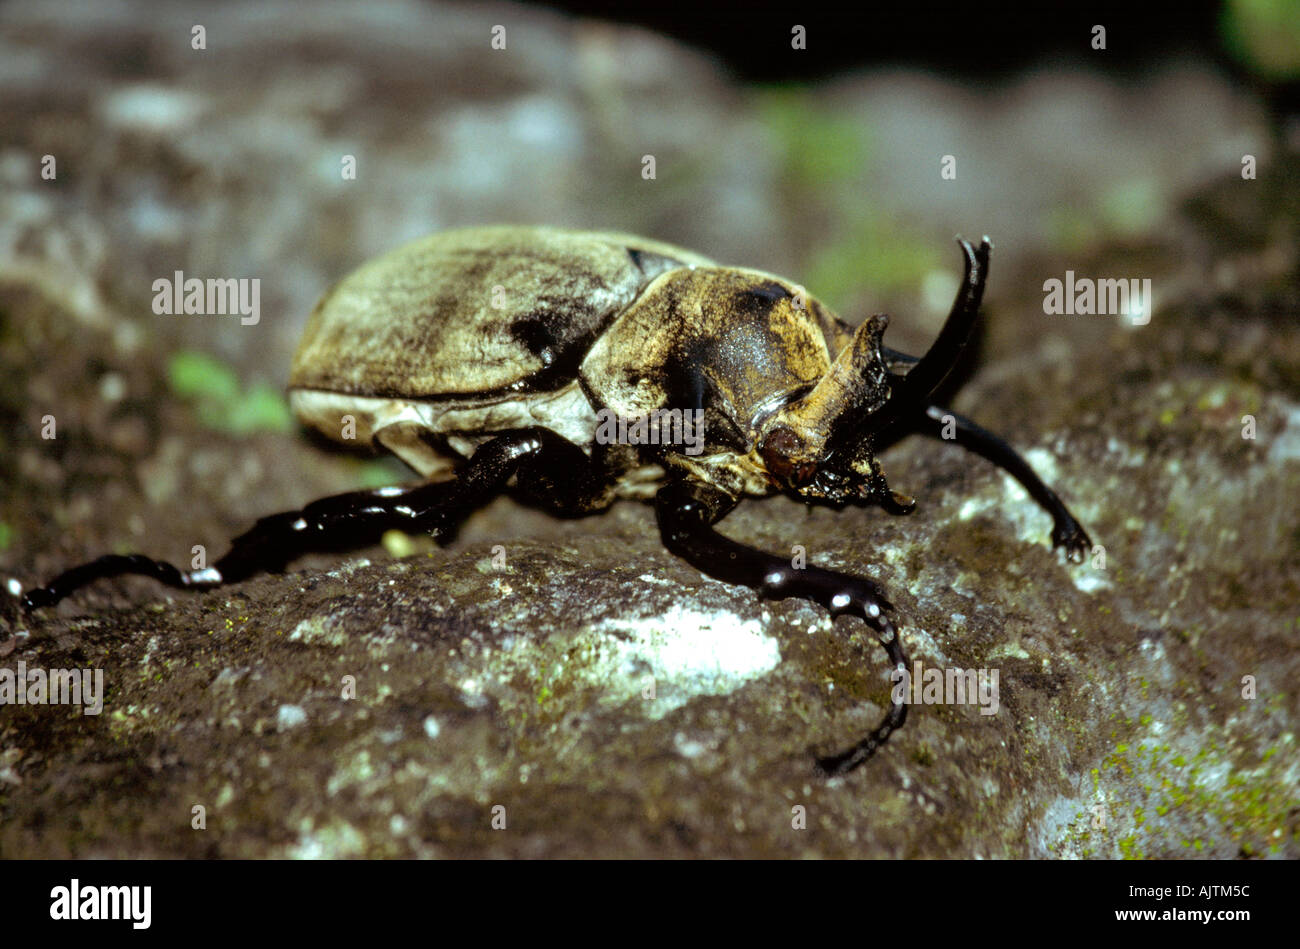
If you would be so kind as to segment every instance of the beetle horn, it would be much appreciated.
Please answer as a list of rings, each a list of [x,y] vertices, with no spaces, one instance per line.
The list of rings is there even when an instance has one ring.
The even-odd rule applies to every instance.
[[[890,372],[891,395],[887,405],[870,419],[873,430],[881,431],[910,410],[923,409],[957,362],[968,343],[976,322],[986,283],[991,244],[985,236],[977,250],[967,240],[957,239],[965,258],[965,274],[951,311],[939,335],[925,355],[902,374]]]
[[[798,429],[801,433],[804,450],[798,453],[806,461],[819,462],[826,444],[837,429],[853,424],[885,404],[889,394],[889,375],[881,349],[882,336],[890,321],[885,314],[875,314],[858,327],[849,344],[842,349],[822,379],[804,397],[780,410],[781,421]]]
[[[811,473],[831,455],[844,451],[855,460],[864,438],[881,431],[908,412],[924,408],[965,347],[977,318],[987,275],[990,245],[986,237],[978,249],[959,238],[966,262],[964,279],[948,319],[930,350],[918,361],[884,348],[882,338],[890,319],[884,314],[875,314],[861,324],[817,385],[802,398],[781,408],[765,427],[770,437],[787,428],[789,432],[759,446],[772,470]],[[890,372],[889,365],[911,360],[912,364],[906,373]]]

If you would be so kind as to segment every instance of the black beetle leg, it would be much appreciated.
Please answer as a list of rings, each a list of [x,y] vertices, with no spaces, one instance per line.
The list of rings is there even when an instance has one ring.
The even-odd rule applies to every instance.
[[[432,532],[443,538],[477,507],[501,490],[524,461],[541,450],[542,440],[532,429],[502,434],[479,448],[454,481],[346,493],[318,500],[299,510],[262,517],[250,530],[233,540],[231,550],[210,567],[185,573],[168,563],[137,555],[109,555],[68,570],[45,586],[28,592],[23,601],[28,610],[54,605],[72,592],[96,580],[127,574],[150,576],[172,587],[206,589],[241,580],[261,571],[280,571],[289,561],[305,552],[353,548],[377,541],[389,528]]]
[[[1056,493],[1043,482],[1024,458],[1006,441],[969,419],[943,407],[931,405],[927,408],[919,429],[930,435],[942,438],[946,416],[952,417],[953,441],[980,455],[1011,474],[1053,519],[1052,540],[1054,547],[1064,547],[1070,560],[1081,563],[1092,545],[1089,535]]]
[[[730,540],[717,532],[712,526],[736,505],[735,499],[716,488],[692,482],[676,482],[663,487],[656,496],[657,519],[665,546],[701,571],[722,581],[755,587],[762,596],[775,599],[797,597],[812,600],[827,608],[833,616],[856,615],[873,628],[894,669],[907,670],[908,661],[900,637],[885,611],[892,608],[877,585],[868,580],[812,566],[796,570],[789,561]],[[846,774],[867,761],[906,720],[907,704],[891,700],[891,705],[883,720],[867,737],[840,753],[815,760],[822,773],[832,776]]]
[[[541,450],[520,467],[517,480],[518,493],[538,503],[551,513],[565,518],[591,514],[609,507],[615,496],[616,475],[604,466],[600,446],[595,446],[594,455],[589,457],[581,448],[551,430],[539,428],[534,431],[541,442]]]

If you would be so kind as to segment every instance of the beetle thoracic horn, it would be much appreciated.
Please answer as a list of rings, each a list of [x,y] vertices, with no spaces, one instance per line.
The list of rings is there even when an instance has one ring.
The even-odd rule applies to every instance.
[[[858,327],[851,341],[838,355],[827,374],[807,396],[783,410],[788,419],[797,418],[810,460],[822,457],[827,449],[835,451],[860,444],[865,436],[882,431],[908,413],[922,411],[964,350],[975,324],[986,281],[991,244],[985,237],[978,250],[965,240],[957,239],[965,257],[965,275],[949,315],[937,338],[925,355],[902,374],[887,370],[882,338],[889,321],[885,314],[875,314]]]
[[[991,244],[985,236],[977,250],[967,240],[957,239],[965,258],[965,274],[950,313],[939,335],[925,355],[904,374],[890,373],[891,394],[888,403],[870,419],[872,430],[880,432],[909,411],[924,411],[934,393],[942,383],[961,356],[975,325],[986,282]]]
[[[816,464],[822,460],[826,444],[838,429],[853,425],[885,404],[889,394],[889,376],[881,349],[883,333],[889,323],[885,314],[875,314],[859,326],[848,345],[842,349],[818,384],[802,398],[787,405],[778,412],[774,423],[791,427],[800,433],[800,448],[794,452],[794,460]]]

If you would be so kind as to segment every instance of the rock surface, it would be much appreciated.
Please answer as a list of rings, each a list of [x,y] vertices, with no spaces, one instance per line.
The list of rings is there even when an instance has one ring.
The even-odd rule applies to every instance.
[[[782,498],[743,506],[724,523],[730,537],[877,579],[889,589],[911,657],[928,666],[999,670],[999,706],[924,704],[869,765],[832,782],[813,776],[810,753],[837,749],[876,723],[890,691],[883,657],[859,623],[708,579],[662,550],[650,508],[625,502],[599,518],[559,522],[503,497],[472,518],[453,544],[438,550],[419,539],[349,555],[304,557],[290,572],[195,596],[136,579],[102,583],[30,618],[7,593],[0,608],[0,668],[102,668],[107,698],[97,717],[66,706],[0,705],[0,857],[343,856],[1298,857],[1300,564],[1300,176],[1251,103],[1190,66],[1125,91],[1081,75],[1039,77],[1001,94],[977,94],[906,75],[850,77],[823,88],[777,92],[734,88],[710,62],[650,35],[508,7],[445,8],[396,2],[324,6],[309,19],[288,2],[208,7],[54,4],[0,13],[0,568],[27,588],[97,553],[137,550],[187,564],[196,543],[216,554],[255,517],[334,492],[405,477],[397,464],[330,453],[291,430],[276,392],[313,300],[353,265],[405,239],[455,224],[512,221],[629,229],[792,276],[847,314],[890,308],[894,345],[922,349],[941,321],[957,278],[954,230],[995,236],[984,336],[952,406],[1004,433],[1066,498],[1105,553],[1075,568],[1049,550],[1050,521],[1007,476],[955,448],[914,436],[883,455],[891,483],[922,502],[909,519],[870,510],[810,511]],[[154,315],[152,281],[174,273],[262,278],[261,319]],[[1078,274],[1153,279],[1151,319],[1043,314],[1043,281]],[[938,156],[959,155],[957,181],[938,180]],[[1238,174],[1245,152],[1260,156],[1258,180]],[[494,23],[508,27],[507,51],[487,47]],[[206,26],[207,50],[190,48],[192,24]],[[357,180],[338,174],[346,154],[357,156]],[[657,156],[657,179],[641,178],[645,153]],[[57,159],[55,180],[38,175],[45,154]],[[1089,129],[1085,148],[1060,129]]]

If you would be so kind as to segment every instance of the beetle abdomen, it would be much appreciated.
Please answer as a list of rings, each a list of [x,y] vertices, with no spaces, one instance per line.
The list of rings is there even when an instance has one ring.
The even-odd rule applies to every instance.
[[[336,441],[354,447],[370,447],[377,441],[425,477],[437,480],[450,475],[456,455],[467,457],[493,433],[537,426],[547,428],[586,451],[590,447],[597,419],[586,396],[575,382],[558,390],[491,399],[407,399],[353,395],[312,389],[296,389],[290,392],[290,405],[300,421]]]

